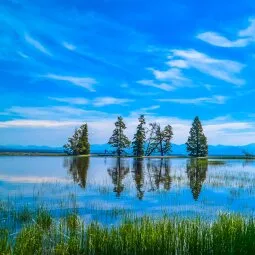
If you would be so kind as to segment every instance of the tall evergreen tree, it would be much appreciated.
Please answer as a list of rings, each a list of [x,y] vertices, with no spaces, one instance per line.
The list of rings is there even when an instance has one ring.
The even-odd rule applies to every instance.
[[[126,126],[124,122],[123,123],[123,118],[119,116],[116,122],[115,123],[115,128],[112,135],[109,140],[108,145],[109,143],[112,147],[116,148],[116,152],[118,156],[122,156],[121,155],[124,151],[124,149],[129,147],[131,142],[130,142],[128,138],[124,133],[125,128],[126,130]]]
[[[79,129],[75,129],[74,135],[68,139],[68,143],[64,145],[64,151],[69,154],[74,155],[86,155],[90,153],[90,145],[88,139],[88,128],[87,124],[83,124]]]
[[[133,151],[133,155],[139,157],[144,156],[144,148],[146,137],[146,133],[144,125],[146,124],[146,122],[144,116],[145,115],[141,115],[138,120],[139,120],[139,123],[137,127],[137,130],[134,136],[132,144]]]
[[[186,144],[187,146],[187,151],[188,151],[190,156],[197,157],[204,157],[208,155],[208,150],[207,139],[205,135],[204,134],[201,122],[200,123],[199,117],[195,117],[194,122],[193,120],[192,126],[189,133],[190,135]]]
[[[79,154],[84,155],[86,155],[90,153],[90,145],[88,139],[88,127],[86,123],[80,127],[80,136],[78,144],[79,152]]]

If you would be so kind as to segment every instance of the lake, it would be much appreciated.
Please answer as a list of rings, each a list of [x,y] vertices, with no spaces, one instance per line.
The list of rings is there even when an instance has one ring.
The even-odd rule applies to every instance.
[[[88,157],[6,156],[0,156],[0,188],[1,200],[13,203],[17,208],[21,208],[25,205],[31,207],[43,205],[51,210],[56,217],[60,215],[69,209],[75,207],[81,216],[86,221],[96,220],[105,224],[116,224],[120,221],[123,214],[140,216],[144,215],[159,216],[166,214],[171,216],[188,217],[198,216],[208,219],[214,218],[221,212],[232,212],[253,216],[255,208],[255,161],[249,160],[222,160],[218,159],[200,160],[184,159],[180,158],[166,159],[153,158],[149,159],[139,159],[127,158],[119,159],[107,157]]]

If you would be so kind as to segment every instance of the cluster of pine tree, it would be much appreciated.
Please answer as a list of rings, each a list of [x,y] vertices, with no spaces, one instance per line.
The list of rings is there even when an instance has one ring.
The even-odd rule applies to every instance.
[[[146,121],[144,115],[141,115],[138,120],[138,125],[132,143],[124,133],[126,126],[122,117],[119,117],[115,123],[115,128],[111,137],[110,138],[108,143],[115,149],[115,153],[119,156],[123,155],[126,149],[131,145],[134,157],[150,156],[153,154],[160,154],[161,156],[165,156],[171,152],[171,141],[173,137],[172,125],[167,125],[163,127],[158,123],[150,123],[148,127],[146,127]],[[203,131],[202,125],[198,117],[195,117],[190,130],[190,135],[186,144],[190,156],[197,157],[204,157],[208,155],[208,150],[207,139]],[[86,155],[90,153],[90,145],[88,139],[88,127],[86,123],[78,129],[76,129],[74,135],[68,139],[68,143],[64,147],[66,153],[74,155]]]
[[[124,151],[132,145],[133,155],[137,157],[148,156],[152,155],[154,153],[158,153],[162,156],[166,155],[171,152],[171,141],[173,137],[173,133],[171,125],[163,127],[158,123],[150,123],[148,128],[145,127],[146,123],[144,115],[141,115],[138,120],[139,122],[136,132],[133,139],[132,143],[124,133],[126,126],[124,122],[122,117],[118,117],[113,133],[108,142],[112,147],[116,149],[117,156],[121,156]],[[202,125],[198,117],[195,117],[192,126],[190,130],[190,135],[186,144],[189,155],[195,157],[204,157],[208,155],[208,150],[207,139],[203,131]]]

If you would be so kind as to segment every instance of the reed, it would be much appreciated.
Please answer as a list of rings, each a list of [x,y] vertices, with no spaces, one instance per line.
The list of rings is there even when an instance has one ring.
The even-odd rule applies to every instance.
[[[184,219],[163,217],[159,219],[154,219],[149,217],[135,218],[127,218],[118,226],[105,227],[95,222],[88,225],[80,219],[78,215],[73,213],[64,217],[59,220],[53,220],[48,212],[45,210],[36,216],[40,220],[35,220],[28,224],[23,224],[21,229],[17,235],[10,235],[7,230],[2,229],[0,232],[0,254],[12,255],[21,254],[27,255],[38,254],[55,254],[59,255],[72,254],[92,254],[153,254],[254,254],[255,246],[255,219],[236,215],[226,214],[220,215],[215,221],[211,222],[204,221],[198,218],[194,219]]]

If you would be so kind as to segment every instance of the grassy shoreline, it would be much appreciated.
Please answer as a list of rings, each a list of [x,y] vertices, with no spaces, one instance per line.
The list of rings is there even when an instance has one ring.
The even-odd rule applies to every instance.
[[[122,158],[141,158],[139,159],[146,158],[158,158],[162,159],[181,158],[193,158],[185,155],[179,155],[159,156],[160,155],[148,156],[139,157],[128,155],[124,155],[120,157],[119,157],[115,155],[95,154],[91,154],[89,155],[79,155],[79,157],[103,157]],[[64,153],[63,153],[33,152],[0,152],[0,156],[45,156],[50,157],[48,156],[57,157],[66,157],[70,156],[71,157],[72,156]],[[210,155],[207,157],[201,157],[204,159],[236,159],[251,160],[255,160],[255,157],[251,157],[235,155]]]
[[[18,233],[11,233],[6,229],[0,229],[0,254],[11,255],[53,254],[60,255],[75,254],[79,255],[96,254],[125,254],[129,255],[138,254],[193,254],[253,254],[255,247],[255,219],[230,214],[220,215],[217,220],[210,223],[204,221],[198,218],[194,219],[172,219],[165,217],[158,219],[154,219],[147,217],[126,219],[118,226],[103,227],[96,222],[88,224],[80,219],[78,215],[74,212],[58,220],[54,220],[51,216],[49,211],[44,210],[40,210],[33,219],[23,225]]]

